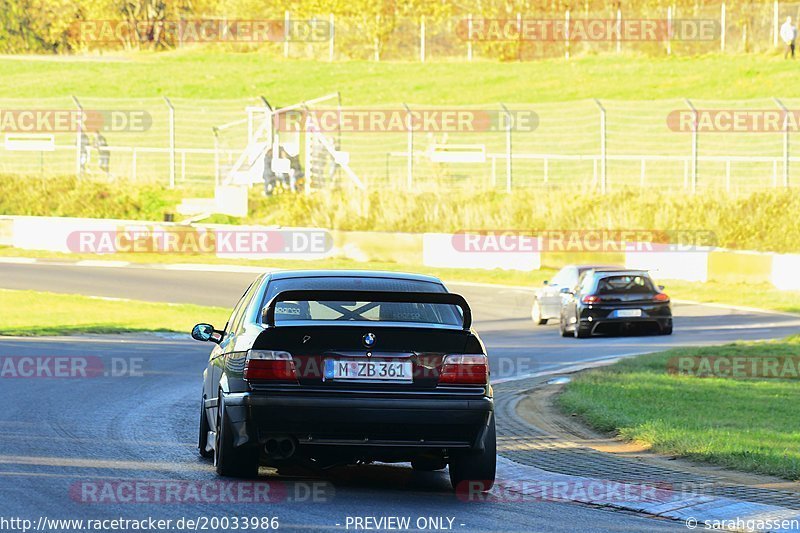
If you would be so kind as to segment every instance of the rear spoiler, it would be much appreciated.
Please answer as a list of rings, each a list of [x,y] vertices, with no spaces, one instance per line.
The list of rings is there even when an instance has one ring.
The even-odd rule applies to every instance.
[[[277,303],[287,301],[349,301],[372,302],[403,303],[445,304],[458,306],[462,310],[463,320],[462,328],[469,331],[472,323],[471,309],[463,296],[452,293],[413,292],[371,291],[359,290],[288,290],[277,293],[267,304],[262,311],[262,322],[269,327],[275,327],[275,312]]]

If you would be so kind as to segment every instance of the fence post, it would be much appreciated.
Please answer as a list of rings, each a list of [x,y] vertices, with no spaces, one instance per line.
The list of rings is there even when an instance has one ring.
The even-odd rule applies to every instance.
[[[789,156],[790,155],[789,148],[789,111],[779,99],[773,98],[775,102],[782,110],[784,114],[783,126],[784,130],[783,149],[783,187],[789,187]]]
[[[691,191],[693,194],[697,192],[698,176],[698,115],[697,111],[689,99],[685,99],[685,102],[692,111],[693,115],[692,140],[691,171]]]
[[[420,19],[420,60],[423,64],[425,62],[426,50],[425,51],[426,37],[426,32],[425,17],[423,14]]]
[[[725,53],[726,35],[726,5],[724,1],[721,5],[721,10],[720,19],[721,25],[720,44],[721,52]]]
[[[380,48],[379,37],[378,32],[381,25],[380,15],[376,15],[375,27],[376,29],[375,35],[373,40],[374,56],[374,61],[379,62],[380,60]]]
[[[406,123],[408,131],[407,136],[407,189],[410,193],[413,187],[413,128],[411,111],[408,105],[404,103],[403,105],[407,112],[406,119]]]
[[[169,99],[165,95],[164,98],[169,110],[169,146],[170,150],[169,157],[170,162],[169,165],[169,188],[174,190],[175,184],[176,161],[175,156],[175,117],[174,108]]]
[[[329,59],[328,57],[329,62],[333,62],[334,58],[335,46],[335,21],[334,14],[330,12],[329,17]]]
[[[600,126],[601,160],[600,179],[601,193],[604,194],[607,192],[607,154],[606,121],[606,110],[598,99],[593,99],[600,111]]]
[[[472,33],[473,27],[473,23],[472,14],[470,13],[467,18],[468,33],[467,36],[467,57],[468,61],[472,61],[473,57]]]
[[[621,8],[617,8],[616,25],[616,52],[618,55],[621,51],[621,21],[622,17],[621,12]]]
[[[289,58],[289,47],[290,25],[290,12],[287,10],[285,10],[284,15],[284,48],[283,52],[284,54],[284,58]]]
[[[667,52],[668,55],[671,55],[671,42],[672,20],[672,6],[667,6],[667,30],[666,34]]]
[[[773,47],[778,48],[779,26],[779,4],[778,0],[774,0],[773,7]]]
[[[570,11],[568,7],[565,12],[565,59],[569,60],[570,54],[570,37],[569,33],[570,19]]]
[[[212,131],[214,136],[214,157],[215,179],[215,185],[220,185],[221,174],[220,167],[220,156],[219,133],[219,129],[216,127],[212,127]],[[264,164],[268,164],[266,160]]]
[[[513,128],[512,120],[512,116],[505,104],[501,103],[501,106],[505,112],[506,122],[506,192],[511,194],[512,188],[512,181],[513,177],[512,170],[512,126]]]
[[[315,124],[309,120],[305,125],[303,139],[304,137],[305,165],[305,175],[303,181],[303,191],[305,195],[309,195],[311,191],[311,181],[313,177],[313,137]],[[304,111],[308,113],[307,107],[304,106]],[[265,157],[265,165],[272,163],[267,162]]]
[[[83,140],[83,133],[82,128],[84,119],[83,118],[83,109],[76,96],[71,97],[77,108],[79,114],[77,122],[76,160],[76,166],[75,170],[76,178],[80,179],[82,174],[82,164]]]

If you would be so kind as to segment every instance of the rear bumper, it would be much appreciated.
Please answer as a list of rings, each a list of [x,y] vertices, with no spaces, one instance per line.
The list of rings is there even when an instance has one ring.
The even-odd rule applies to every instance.
[[[296,440],[301,447],[335,447],[368,450],[373,449],[481,449],[483,433],[493,412],[493,401],[490,397],[458,398],[416,398],[336,397],[332,395],[272,394],[246,392],[225,395],[226,408],[236,433],[244,438],[239,442],[262,443],[274,436],[287,436]]]
[[[658,328],[659,331],[664,331],[672,326],[672,317],[626,317],[612,318],[602,317],[598,318],[587,316],[580,319],[580,328],[593,334],[598,334],[605,333],[616,330],[623,330],[631,328],[650,326],[652,328]]]

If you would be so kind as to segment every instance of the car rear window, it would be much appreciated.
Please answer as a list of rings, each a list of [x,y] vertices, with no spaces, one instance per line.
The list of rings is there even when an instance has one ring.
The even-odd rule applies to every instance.
[[[597,285],[597,294],[626,293],[647,293],[654,292],[654,288],[652,282],[649,277],[642,275],[619,275],[603,277],[599,279]]]
[[[343,321],[367,321],[404,322],[460,326],[463,319],[458,308],[452,305],[442,304],[354,301],[341,302],[319,301],[287,301],[277,303],[275,315],[275,322],[297,320]],[[401,292],[424,292],[443,293],[447,292],[442,284],[423,281],[386,278],[314,277],[279,279],[270,281],[265,296],[264,305],[280,292],[290,290],[353,290]]]

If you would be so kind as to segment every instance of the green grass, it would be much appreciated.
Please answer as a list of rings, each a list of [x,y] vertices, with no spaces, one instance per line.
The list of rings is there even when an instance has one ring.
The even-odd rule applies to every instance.
[[[394,231],[417,233],[499,229],[520,231],[610,229],[714,232],[718,246],[726,248],[787,253],[800,251],[800,227],[795,217],[800,210],[800,195],[791,190],[769,190],[744,196],[675,193],[666,195],[632,189],[611,192],[600,201],[589,201],[583,195],[565,195],[563,191],[519,191],[512,195],[499,192],[456,190],[448,192],[413,193],[377,190],[362,193],[341,190],[323,194],[265,196],[255,187],[250,196],[250,215],[244,219],[217,216],[215,222],[238,222],[271,225],[316,227],[337,230]],[[65,177],[40,180],[0,175],[0,214],[130,219],[160,221],[166,212],[174,212],[179,200],[189,189],[171,190],[152,185],[123,182],[106,183]]]
[[[402,103],[436,106],[473,105],[499,111],[501,101],[511,109],[535,110],[539,118],[536,131],[514,133],[513,146],[516,154],[593,155],[600,153],[599,112],[592,98],[602,99],[608,113],[607,149],[610,156],[640,154],[689,157],[691,136],[668,129],[666,118],[672,110],[687,109],[684,98],[692,98],[698,108],[777,109],[771,97],[779,97],[791,110],[799,105],[800,87],[794,82],[795,66],[776,53],[660,57],[632,54],[609,54],[525,62],[397,62],[281,60],[256,52],[242,53],[224,52],[213,47],[169,52],[80,57],[0,58],[5,82],[0,89],[0,103],[8,108],[71,109],[75,105],[70,96],[77,96],[86,110],[147,110],[153,122],[145,131],[106,131],[107,141],[114,147],[166,148],[170,135],[165,95],[174,102],[176,147],[209,151],[190,154],[178,162],[178,182],[211,184],[215,173],[212,128],[245,118],[244,106],[257,105],[262,94],[276,107],[338,91],[345,107],[384,106],[399,110]],[[341,149],[351,154],[352,168],[371,189],[405,187],[405,159],[394,154],[406,151],[407,139],[405,132],[380,133],[347,132],[341,135]],[[503,189],[503,159],[498,160],[499,174],[493,181],[490,162],[442,165],[419,156],[413,165],[417,189],[456,188]],[[543,160],[519,158],[514,161],[514,188],[573,187],[576,182],[588,189],[596,171],[593,160],[549,160],[546,179]],[[752,162],[736,161],[728,168],[723,161],[701,160],[699,187],[738,193],[773,186],[773,161]],[[781,161],[784,141],[779,133],[702,133],[699,145],[700,156],[771,156]],[[33,176],[65,174],[74,171],[73,133],[55,133],[56,143],[64,148],[38,157],[27,152],[7,152],[0,163],[0,172],[22,173]],[[169,165],[167,152],[138,151],[135,166],[131,151],[115,151],[111,158],[111,173],[118,177],[142,179],[166,183]],[[683,160],[646,162],[646,185],[678,190],[684,186]],[[448,132],[447,144],[483,144],[488,154],[505,154],[505,134],[496,132]],[[641,160],[610,160],[607,165],[610,188],[640,185]],[[219,140],[223,164],[229,155],[234,161],[246,144],[245,126],[224,129]],[[445,136],[417,135],[414,151],[421,153]],[[799,153],[800,140],[790,137],[790,153]],[[789,182],[798,183],[798,175],[790,165]],[[96,153],[90,167],[98,174]],[[782,180],[782,169],[777,170],[775,181]]]
[[[800,401],[800,383],[796,380],[768,379],[733,379],[669,375],[666,371],[668,359],[678,356],[743,356],[756,357],[800,355],[800,336],[777,342],[741,343],[711,348],[687,348],[628,359],[606,368],[580,373],[556,400],[566,414],[576,413],[591,426],[600,431],[614,433],[623,439],[649,445],[655,451],[743,471],[774,475],[795,481],[800,480],[800,426],[797,415],[797,406]]]
[[[127,181],[110,183],[90,180],[78,180],[73,176],[42,179],[0,175],[0,213],[17,215],[128,219],[162,221],[165,213],[173,213],[183,197],[198,192],[187,188],[170,189],[155,184],[141,183],[133,184]]]
[[[230,311],[224,308],[182,304],[155,303],[129,300],[111,299],[25,290],[24,291],[0,289],[0,335],[36,336],[41,335],[63,335],[87,333],[115,333],[152,331],[188,333],[196,323],[206,322],[221,326],[227,321]]]
[[[676,280],[668,280],[666,291],[674,298],[701,302],[734,305],[749,307],[760,309],[794,313],[800,313],[800,291],[785,291],[779,290],[767,283],[734,283],[711,281],[704,283],[689,282]]]
[[[407,102],[432,104],[515,103],[546,102],[596,98],[640,100],[689,97],[717,99],[739,99],[778,96],[800,96],[800,88],[795,82],[797,66],[776,54],[714,55],[683,57],[650,57],[643,55],[597,55],[568,60],[554,59],[531,62],[506,62],[476,61],[469,64],[462,62],[380,62],[355,61],[331,63],[307,60],[277,60],[259,53],[235,53],[206,49],[157,53],[142,53],[89,59],[52,57],[34,61],[25,56],[0,59],[4,82],[0,88],[0,97],[40,98],[61,96],[104,97],[119,95],[122,86],[126,97],[150,97],[164,95],[176,98],[220,99],[265,96],[274,104],[286,104],[336,91],[342,92],[345,104],[358,105]],[[41,83],[43,79],[59,83]]]

